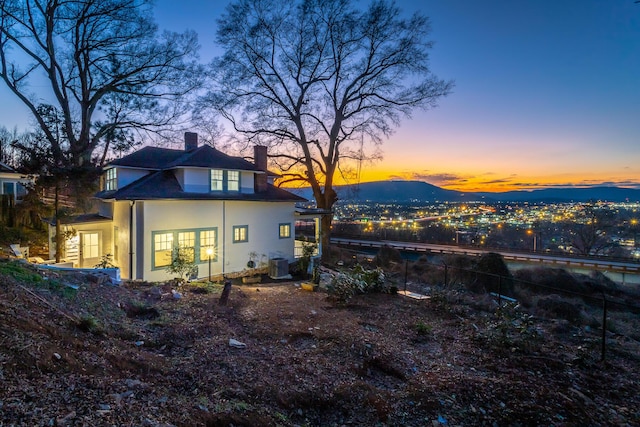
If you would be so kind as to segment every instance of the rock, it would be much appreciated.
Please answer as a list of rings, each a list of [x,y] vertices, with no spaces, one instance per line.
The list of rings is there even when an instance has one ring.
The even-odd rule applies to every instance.
[[[232,338],[230,338],[229,341],[229,346],[235,348],[245,348],[246,346],[246,344]]]
[[[140,340],[141,341],[136,341],[134,344],[138,347],[142,346],[144,345],[144,341]]]
[[[98,406],[100,411],[107,411],[111,409],[111,406],[108,404],[99,404]]]
[[[182,298],[182,294],[181,293],[174,290],[171,290],[172,295],[174,299],[180,299]]]
[[[62,356],[58,353],[53,353],[53,355],[57,360],[61,360],[62,358]]]
[[[128,388],[133,388],[137,386],[140,386],[144,384],[142,381],[135,379],[126,379],[125,382]]]

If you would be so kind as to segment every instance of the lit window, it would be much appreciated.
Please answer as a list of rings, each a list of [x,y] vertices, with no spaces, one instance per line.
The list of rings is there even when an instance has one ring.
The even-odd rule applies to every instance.
[[[217,257],[216,243],[217,239],[217,230],[212,229],[210,230],[206,230],[200,231],[199,235],[200,241],[200,260],[205,261],[209,259],[215,260]]]
[[[99,233],[84,233],[81,235],[82,247],[82,258],[85,259],[91,258],[95,258],[99,257]]]
[[[195,232],[191,231],[186,232],[178,232],[178,248],[182,251],[186,251],[186,255],[189,261],[194,261],[195,253]]]
[[[154,267],[162,267],[170,265],[172,260],[172,253],[174,236],[172,232],[166,233],[154,233],[154,250],[153,263]]]
[[[223,186],[223,170],[213,169],[211,171],[211,191],[223,191],[224,187]]]
[[[279,225],[279,238],[283,239],[284,238],[290,238],[291,236],[291,224],[289,223],[282,223],[280,224]]]
[[[228,171],[227,174],[227,190],[230,191],[239,191],[240,185],[240,175],[238,171]]]
[[[116,190],[117,188],[117,169],[115,168],[111,168],[106,171],[105,176],[105,190],[108,191]]]
[[[233,229],[233,243],[248,242],[248,226],[244,225],[245,226],[234,226]]]

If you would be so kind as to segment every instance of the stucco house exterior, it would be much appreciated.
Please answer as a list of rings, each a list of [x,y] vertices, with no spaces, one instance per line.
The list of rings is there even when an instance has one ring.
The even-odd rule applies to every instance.
[[[294,247],[295,203],[305,199],[272,185],[272,175],[267,170],[267,148],[257,145],[254,150],[254,163],[225,154],[208,145],[198,146],[197,134],[188,132],[185,135],[185,150],[145,147],[131,154],[111,162],[104,169],[101,191],[95,195],[99,203],[98,213],[71,218],[62,225],[68,230],[72,228],[76,233],[67,241],[65,259],[73,261],[76,267],[92,267],[99,263],[103,255],[112,254],[114,264],[121,269],[121,278],[157,281],[173,278],[166,270],[174,248],[189,248],[197,267],[197,278],[212,276],[244,271],[252,254],[258,263],[276,259],[294,261]]]

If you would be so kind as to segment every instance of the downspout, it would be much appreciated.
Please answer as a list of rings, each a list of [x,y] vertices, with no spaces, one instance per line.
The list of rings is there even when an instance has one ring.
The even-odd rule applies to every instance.
[[[223,214],[222,212],[223,226],[222,247],[223,248],[222,255],[222,273],[224,279],[225,270],[225,266],[226,244],[226,202],[227,201],[223,200]]]
[[[129,272],[130,280],[134,280],[133,267],[134,256],[133,247],[134,240],[133,237],[133,220],[134,216],[133,209],[134,211],[135,200],[130,202],[129,217]]]

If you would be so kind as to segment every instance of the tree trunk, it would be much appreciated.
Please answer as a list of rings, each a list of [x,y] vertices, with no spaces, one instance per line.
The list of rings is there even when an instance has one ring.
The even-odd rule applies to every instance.
[[[330,241],[332,218],[332,214],[327,214],[322,216],[321,221],[321,233],[320,240],[321,238],[322,253],[321,255],[323,263],[329,261],[330,257]]]
[[[56,185],[55,190],[54,206],[55,214],[55,259],[56,263],[60,263],[61,259],[62,252],[63,242],[61,231],[61,225],[59,215],[59,192],[58,185]]]

